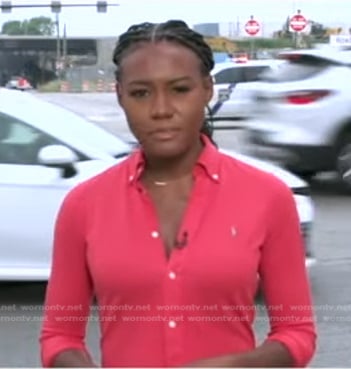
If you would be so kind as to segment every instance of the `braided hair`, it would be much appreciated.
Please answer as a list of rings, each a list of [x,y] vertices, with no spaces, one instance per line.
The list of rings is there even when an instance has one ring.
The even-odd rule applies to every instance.
[[[113,62],[116,66],[116,76],[117,82],[120,78],[121,70],[120,66],[123,58],[130,51],[141,43],[150,42],[168,41],[180,44],[194,52],[200,60],[201,72],[204,76],[209,76],[214,66],[214,62],[212,50],[206,42],[201,34],[191,29],[184,21],[178,20],[170,20],[163,23],[152,23],[146,22],[130,26],[127,31],[120,36],[113,53]],[[211,109],[207,106],[207,117],[204,122],[201,132],[208,136],[213,143],[213,125]]]

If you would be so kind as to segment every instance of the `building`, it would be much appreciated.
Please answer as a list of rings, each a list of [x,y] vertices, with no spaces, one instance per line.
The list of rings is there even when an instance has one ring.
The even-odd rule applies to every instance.
[[[220,27],[219,23],[204,23],[200,24],[197,24],[193,26],[193,29],[197,32],[207,37],[216,37],[220,36]]]
[[[89,37],[71,37],[58,39],[53,36],[14,36],[0,35],[0,85],[5,85],[12,76],[25,76],[34,86],[48,82],[55,79],[59,76],[58,72],[63,69],[70,75],[81,78],[98,79],[103,75],[107,78],[112,78],[114,74],[114,67],[112,63],[112,53],[118,37],[87,38]]]

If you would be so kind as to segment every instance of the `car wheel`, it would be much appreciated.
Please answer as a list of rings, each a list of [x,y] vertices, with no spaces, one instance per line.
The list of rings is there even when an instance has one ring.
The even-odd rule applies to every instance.
[[[348,133],[343,139],[339,148],[337,159],[337,168],[338,174],[340,179],[347,189],[351,191],[351,133]]]

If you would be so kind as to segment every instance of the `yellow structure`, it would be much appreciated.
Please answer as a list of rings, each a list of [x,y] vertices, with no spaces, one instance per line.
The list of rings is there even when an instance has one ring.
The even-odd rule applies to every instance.
[[[236,45],[234,41],[224,37],[205,37],[205,41],[206,41],[213,51],[223,52],[227,52],[232,53],[238,51],[237,45]]]
[[[338,35],[342,33],[343,31],[344,30],[340,27],[336,27],[334,28],[327,28],[326,31],[325,35],[327,36],[334,35]]]

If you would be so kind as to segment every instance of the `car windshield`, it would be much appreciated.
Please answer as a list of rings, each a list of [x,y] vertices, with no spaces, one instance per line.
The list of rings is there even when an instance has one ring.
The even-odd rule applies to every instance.
[[[26,94],[12,95],[3,93],[0,107],[3,112],[27,123],[69,145],[76,146],[81,144],[85,147],[89,146],[106,154],[112,155],[117,158],[129,154],[131,150],[131,145],[124,141],[116,135],[111,133],[98,125],[71,111],[58,105],[50,103]],[[19,105],[23,109],[18,109]]]
[[[120,157],[128,154],[131,150],[130,145],[125,142],[117,136],[107,131],[106,129],[102,128],[96,124],[91,122],[72,112],[53,105],[49,112],[47,113],[54,114],[60,125],[59,130],[60,130],[59,134],[63,137],[70,136],[81,137],[82,141],[87,145],[90,145],[96,149],[103,151],[115,157]]]

